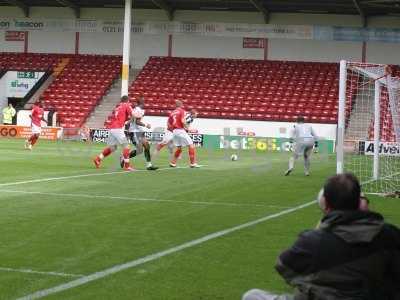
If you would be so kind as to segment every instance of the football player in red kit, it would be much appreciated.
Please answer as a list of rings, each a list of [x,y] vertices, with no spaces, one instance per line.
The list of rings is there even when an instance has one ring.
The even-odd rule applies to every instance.
[[[170,123],[173,134],[173,140],[176,150],[170,163],[170,167],[176,167],[177,160],[182,152],[182,147],[188,147],[190,162],[190,168],[200,168],[196,161],[196,156],[195,147],[192,140],[189,135],[187,131],[188,129],[188,125],[186,120],[187,114],[183,107],[182,101],[178,100],[176,102],[176,109],[169,115],[168,124]]]
[[[134,170],[130,164],[129,154],[130,152],[129,145],[128,141],[124,132],[124,127],[126,122],[131,120],[132,117],[139,117],[134,115],[133,109],[129,101],[128,95],[121,98],[121,103],[115,108],[113,112],[112,117],[110,124],[105,127],[109,129],[109,137],[107,142],[108,146],[101,153],[95,157],[93,161],[96,167],[99,168],[103,159],[108,156],[116,150],[119,144],[123,147],[122,153],[124,161],[124,170],[128,171],[132,171]]]
[[[166,146],[168,146],[169,150],[172,155],[174,147],[173,140],[173,126],[170,122],[174,121],[173,120],[172,118],[168,118],[167,121],[167,127],[165,131],[164,136],[161,142],[159,142],[156,146],[156,148],[153,154],[155,156],[157,156],[162,149]],[[188,127],[191,125],[198,114],[196,110],[192,109],[187,115],[186,114],[185,121]]]
[[[25,142],[25,149],[32,150],[32,148],[36,143],[41,133],[41,123],[43,120],[46,124],[48,122],[43,118],[44,114],[44,111],[40,102],[38,102],[33,105],[32,110],[30,117],[31,119],[31,136]]]

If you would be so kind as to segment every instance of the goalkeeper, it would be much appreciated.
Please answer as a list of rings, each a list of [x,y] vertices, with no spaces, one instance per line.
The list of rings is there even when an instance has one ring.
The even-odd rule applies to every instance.
[[[286,177],[293,171],[295,162],[301,154],[304,158],[304,171],[306,176],[309,176],[310,172],[310,159],[313,148],[318,149],[318,138],[310,124],[305,124],[305,119],[302,115],[297,118],[297,123],[292,130],[290,134],[290,141],[291,145],[290,148],[293,152],[293,156],[289,160],[289,167],[285,174]],[[293,148],[293,141],[295,144]]]

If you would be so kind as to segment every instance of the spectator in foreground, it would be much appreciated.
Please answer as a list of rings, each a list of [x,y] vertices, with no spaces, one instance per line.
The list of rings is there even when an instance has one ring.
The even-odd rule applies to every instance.
[[[329,178],[319,196],[318,202],[324,214],[323,218],[316,229],[302,232],[292,247],[281,254],[276,265],[276,269],[285,280],[296,289],[295,295],[275,295],[265,291],[255,289],[249,291],[243,296],[242,300],[312,300],[348,300],[352,299],[373,300],[400,300],[400,230],[394,226],[386,223],[380,214],[368,211],[365,201],[361,194],[360,185],[356,177],[351,174],[342,174]]]
[[[16,110],[15,109],[11,103],[9,103],[7,107],[4,108],[2,112],[3,114],[3,124],[6,125],[12,125],[13,123],[13,119],[16,114]]]

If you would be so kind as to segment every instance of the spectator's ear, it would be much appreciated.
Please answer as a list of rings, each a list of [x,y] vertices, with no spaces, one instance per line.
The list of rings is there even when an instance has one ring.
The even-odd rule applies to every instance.
[[[369,201],[367,197],[362,193],[361,194],[359,202],[359,210],[366,211],[370,210],[369,209]]]
[[[326,202],[325,198],[323,194],[324,194],[324,189],[321,189],[318,194],[317,198],[317,202],[320,208],[320,209],[324,211],[326,207]]]
[[[318,195],[317,201],[319,206],[323,213],[328,213],[331,209],[328,202],[327,202],[325,197],[324,194],[324,189],[321,189]]]

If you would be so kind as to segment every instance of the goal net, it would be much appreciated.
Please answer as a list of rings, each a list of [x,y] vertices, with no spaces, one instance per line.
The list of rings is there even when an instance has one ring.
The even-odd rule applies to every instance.
[[[369,193],[388,194],[400,191],[400,78],[394,77],[395,73],[392,67],[385,65],[341,61],[340,68],[339,91],[338,132],[337,143],[337,173],[351,172],[358,176],[363,186],[363,191]]]

